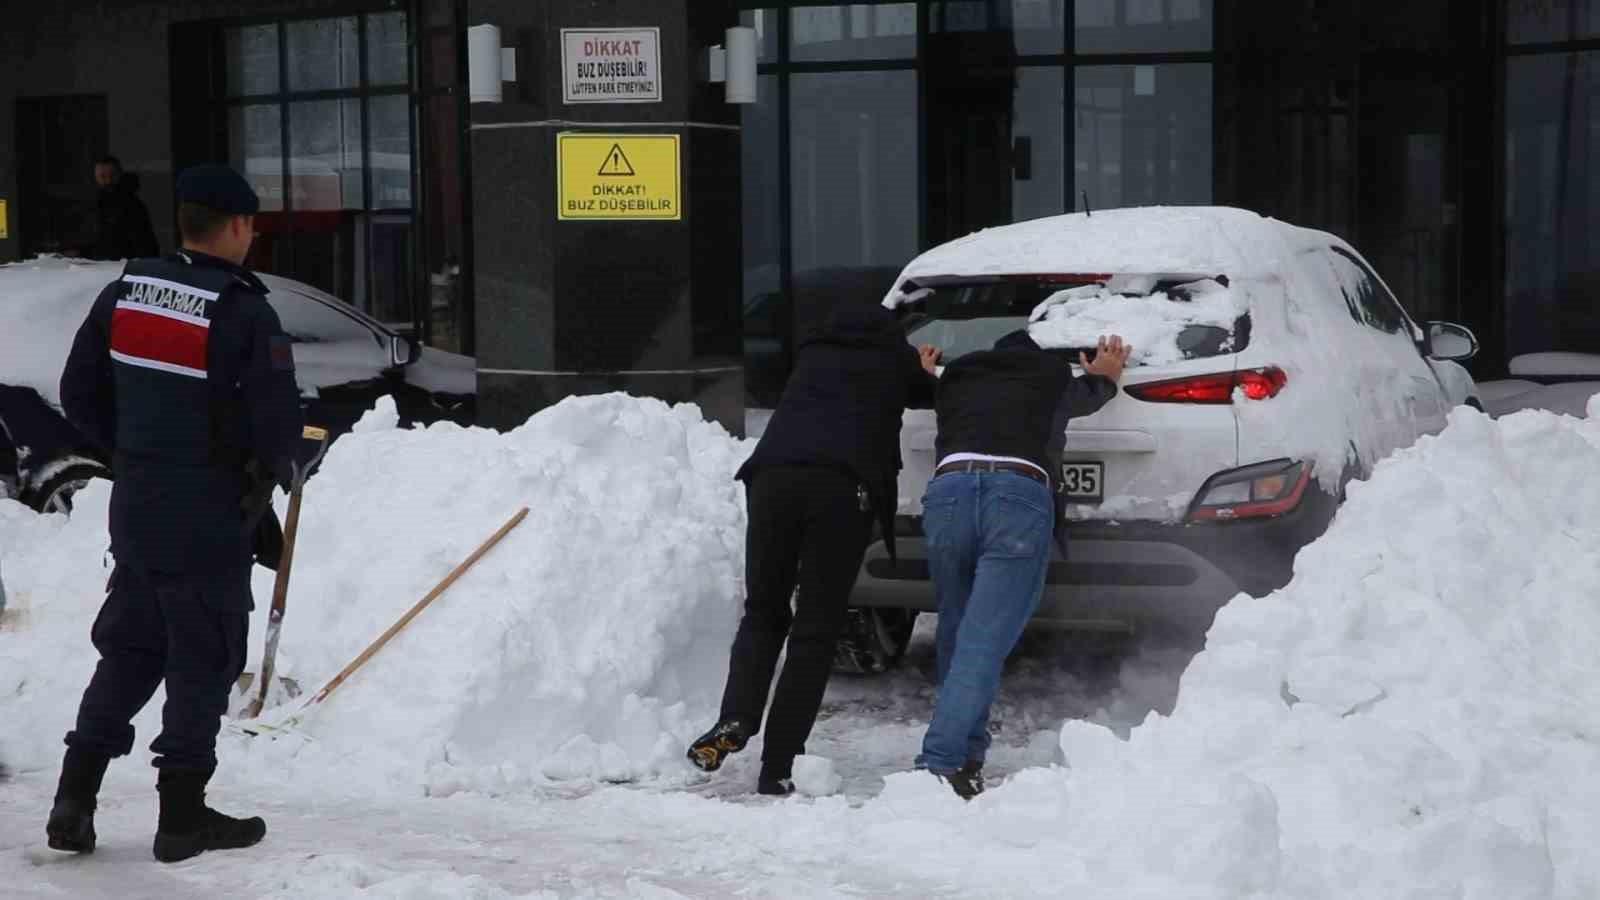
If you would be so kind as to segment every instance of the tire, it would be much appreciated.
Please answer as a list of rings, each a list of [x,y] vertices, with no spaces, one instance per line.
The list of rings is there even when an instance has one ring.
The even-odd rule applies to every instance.
[[[904,656],[911,638],[918,612],[910,609],[853,607],[848,610],[845,628],[836,645],[834,670],[845,673],[860,674],[879,674],[896,667]]]
[[[72,496],[94,478],[110,478],[110,473],[103,467],[93,462],[78,462],[66,466],[50,476],[46,480],[24,492],[23,502],[38,512],[70,514],[72,507]]]

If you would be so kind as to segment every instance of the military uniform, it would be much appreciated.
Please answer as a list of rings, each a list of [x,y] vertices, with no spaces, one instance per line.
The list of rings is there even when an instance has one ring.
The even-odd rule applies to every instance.
[[[61,380],[62,405],[69,419],[112,459],[111,549],[116,561],[108,596],[90,632],[101,659],[80,704],[57,797],[87,798],[90,810],[108,759],[130,753],[135,736],[130,721],[165,681],[162,731],[153,743],[166,828],[169,786],[199,798],[216,765],[215,745],[232,687],[243,668],[251,599],[250,573],[271,481],[287,485],[302,424],[290,346],[258,277],[224,259],[186,249],[166,258],[129,261],[121,277],[103,290],[77,335]],[[67,839],[58,846],[54,812],[50,838],[59,849],[87,849]],[[226,196],[212,207],[247,215],[226,205]],[[189,804],[195,817],[202,799]]]

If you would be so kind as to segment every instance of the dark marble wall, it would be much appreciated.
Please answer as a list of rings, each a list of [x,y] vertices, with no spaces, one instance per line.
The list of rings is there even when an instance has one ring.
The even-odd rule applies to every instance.
[[[701,81],[701,56],[738,17],[732,0],[577,0],[532,4],[516,0],[468,0],[467,24],[497,24],[504,44],[517,48],[517,82],[504,84],[502,103],[473,103],[471,137],[480,421],[507,428],[566,396],[617,390],[700,404],[706,415],[742,432],[739,294],[738,108],[722,102],[723,87]],[[556,135],[563,131],[675,134],[680,136],[683,216],[680,221],[559,221],[556,214]],[[560,29],[576,27],[659,27],[663,102],[642,104],[563,104]]]

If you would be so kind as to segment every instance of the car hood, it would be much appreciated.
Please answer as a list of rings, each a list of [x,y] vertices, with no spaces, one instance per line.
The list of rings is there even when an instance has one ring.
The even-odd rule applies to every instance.
[[[405,369],[405,381],[428,392],[458,395],[476,394],[476,362],[473,357],[425,347],[421,351],[419,358]]]

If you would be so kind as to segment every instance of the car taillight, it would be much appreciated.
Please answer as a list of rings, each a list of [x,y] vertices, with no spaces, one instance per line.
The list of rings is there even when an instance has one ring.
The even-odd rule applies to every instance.
[[[1249,400],[1263,400],[1275,396],[1286,384],[1288,375],[1276,366],[1232,372],[1202,375],[1130,385],[1123,388],[1131,397],[1148,402],[1213,404],[1231,404],[1235,389],[1241,390]]]
[[[1295,509],[1301,501],[1310,482],[1311,466],[1307,463],[1285,459],[1254,465],[1219,473],[1211,477],[1202,488],[1191,507],[1189,517],[1193,521],[1219,521],[1277,516]]]

